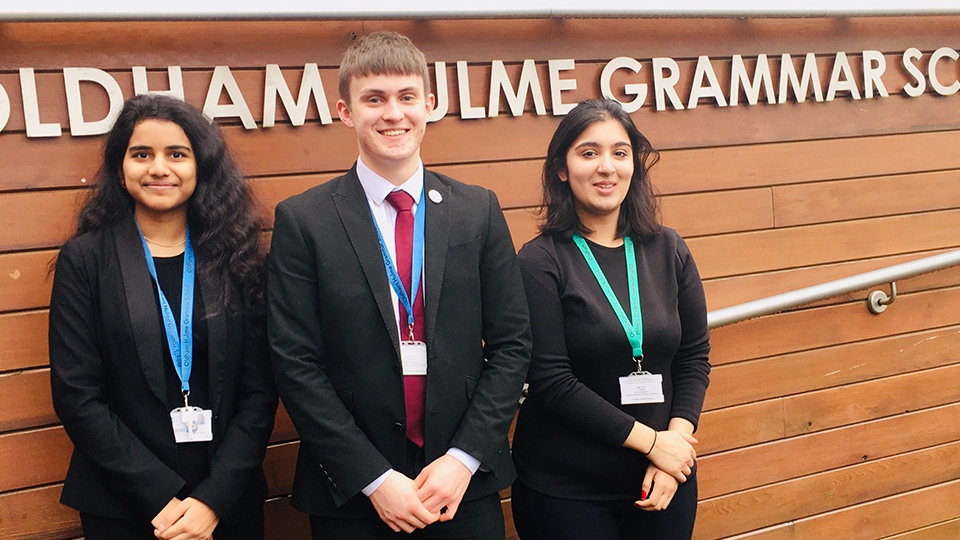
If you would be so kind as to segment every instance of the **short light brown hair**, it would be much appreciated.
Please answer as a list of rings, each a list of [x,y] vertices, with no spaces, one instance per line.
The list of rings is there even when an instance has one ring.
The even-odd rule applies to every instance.
[[[374,75],[405,75],[422,76],[425,96],[430,93],[430,81],[425,56],[408,38],[395,32],[376,32],[361,38],[345,52],[339,70],[338,87],[340,98],[349,104],[350,100],[350,84],[353,79]]]

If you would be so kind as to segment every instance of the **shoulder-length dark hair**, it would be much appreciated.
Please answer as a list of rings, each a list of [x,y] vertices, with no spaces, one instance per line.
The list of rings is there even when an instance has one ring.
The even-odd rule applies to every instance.
[[[566,158],[568,151],[581,134],[594,123],[610,120],[619,121],[628,135],[633,152],[634,170],[627,194],[621,206],[617,230],[618,238],[629,235],[639,240],[650,238],[660,231],[658,204],[655,191],[648,177],[648,171],[659,159],[659,154],[639,130],[617,101],[610,99],[591,99],[580,102],[560,123],[550,142],[542,174],[543,192],[541,233],[566,237],[570,237],[576,232],[590,233],[579,220],[576,210],[576,202],[569,183],[560,180],[560,172],[566,171]]]
[[[177,98],[155,94],[134,96],[126,101],[104,143],[102,164],[96,175],[96,186],[79,214],[75,237],[116,223],[134,213],[134,200],[123,185],[123,162],[132,133],[138,123],[150,119],[173,122],[182,128],[191,143],[197,165],[197,185],[187,204],[187,218],[191,231],[191,240],[197,255],[197,272],[200,278],[220,291],[216,306],[225,306],[257,316],[265,314],[265,252],[260,243],[262,224],[260,212],[242,175],[232,160],[219,127],[194,107]],[[235,286],[242,291],[240,302],[234,301],[228,291]]]

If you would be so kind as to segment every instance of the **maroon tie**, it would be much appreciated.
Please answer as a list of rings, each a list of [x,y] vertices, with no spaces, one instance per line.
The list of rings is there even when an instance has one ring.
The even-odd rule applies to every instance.
[[[391,192],[386,199],[398,212],[395,225],[395,246],[397,270],[407,294],[411,292],[412,250],[414,228],[413,199],[406,191],[399,190]],[[424,438],[424,407],[426,388],[426,377],[421,375],[405,375],[404,379],[406,415],[407,419],[407,437],[418,446],[423,446]],[[421,285],[413,302],[414,325],[413,338],[418,341],[425,342],[425,324],[423,302],[423,288]],[[410,332],[407,313],[402,303],[399,305],[401,341],[410,341]],[[415,277],[420,280],[420,276]]]

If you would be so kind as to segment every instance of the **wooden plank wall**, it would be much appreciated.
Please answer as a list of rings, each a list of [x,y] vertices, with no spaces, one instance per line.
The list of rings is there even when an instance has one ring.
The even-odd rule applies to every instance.
[[[62,68],[94,67],[110,71],[127,97],[133,93],[131,66],[148,66],[152,87],[166,89],[166,65],[182,66],[188,101],[201,105],[214,66],[229,64],[257,121],[261,121],[264,65],[278,63],[295,90],[306,62],[318,63],[330,106],[336,99],[336,67],[353,34],[393,28],[414,38],[431,62],[446,61],[451,112],[428,129],[422,157],[430,167],[498,191],[518,245],[534,235],[540,161],[558,119],[527,112],[517,119],[503,112],[495,119],[460,120],[454,62],[468,61],[473,106],[486,104],[492,59],[504,60],[515,83],[523,59],[533,58],[545,83],[548,59],[576,58],[577,89],[564,94],[565,103],[599,95],[598,76],[608,59],[628,55],[646,64],[636,80],[650,82],[651,57],[675,58],[687,88],[699,55],[710,55],[723,88],[729,86],[731,57],[815,53],[825,85],[837,51],[845,51],[857,68],[861,50],[880,50],[886,57],[888,98],[855,100],[843,92],[834,102],[722,107],[707,99],[691,110],[653,111],[652,96],[634,118],[663,156],[652,175],[662,195],[664,221],[687,237],[704,279],[711,310],[960,247],[960,95],[907,97],[899,90],[909,80],[898,59],[909,46],[922,50],[921,67],[938,47],[960,47],[960,17],[877,17],[873,18],[310,21],[0,23],[0,81],[14,110],[0,136],[0,396],[0,538],[74,538],[81,534],[76,513],[57,502],[71,447],[51,408],[46,341],[47,308],[51,282],[47,267],[71,229],[77,206],[96,167],[101,137],[70,137]],[[700,503],[696,539],[957,538],[960,524],[960,268],[902,281],[898,300],[881,317],[867,313],[862,292],[716,330],[713,334],[713,372],[700,431]],[[311,106],[307,125],[294,129],[280,112],[277,127],[246,131],[235,121],[223,121],[225,133],[265,207],[344,171],[357,155],[352,132],[338,123],[321,127]],[[298,435],[281,409],[266,463],[272,497],[267,503],[269,539],[307,538],[306,520],[288,505]],[[18,68],[35,68],[42,122],[61,122],[65,135],[46,139],[25,137]],[[107,106],[103,94],[85,89],[86,118],[102,118]],[[960,72],[954,60],[938,63],[939,78],[948,85]]]

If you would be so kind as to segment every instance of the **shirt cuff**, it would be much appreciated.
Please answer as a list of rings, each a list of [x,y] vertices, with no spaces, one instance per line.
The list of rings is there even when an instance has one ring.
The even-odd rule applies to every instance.
[[[364,495],[368,497],[372,495],[380,486],[393,471],[393,468],[389,469],[361,490]]]
[[[472,474],[476,473],[481,464],[480,461],[462,450],[458,448],[452,447],[445,453],[455,458],[466,466]]]

